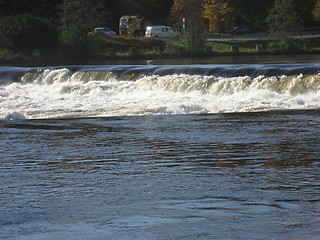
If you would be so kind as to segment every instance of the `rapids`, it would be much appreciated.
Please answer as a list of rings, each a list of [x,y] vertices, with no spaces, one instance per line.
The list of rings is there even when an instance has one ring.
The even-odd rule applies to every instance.
[[[272,64],[270,65],[178,65],[174,66],[164,65],[125,65],[50,67],[44,68],[14,68],[4,67],[0,68],[0,119],[24,119],[96,117],[121,116],[154,115],[227,113],[232,112],[250,112],[282,110],[293,110],[320,109],[320,66],[316,64]]]

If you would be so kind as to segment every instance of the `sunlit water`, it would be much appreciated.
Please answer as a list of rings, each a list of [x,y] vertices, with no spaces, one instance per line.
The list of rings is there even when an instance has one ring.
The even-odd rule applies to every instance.
[[[174,71],[168,67],[125,66],[90,68],[21,69],[14,68],[2,69],[2,84],[0,88],[0,139],[0,239],[212,239],[320,239],[320,179],[319,175],[320,143],[320,114],[319,79],[317,65],[274,66],[180,66]]]

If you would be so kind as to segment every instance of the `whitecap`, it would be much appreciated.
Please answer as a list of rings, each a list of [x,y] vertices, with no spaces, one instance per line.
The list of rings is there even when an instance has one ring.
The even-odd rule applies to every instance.
[[[9,114],[5,117],[5,120],[10,120],[14,121],[19,120],[25,120],[28,118],[26,117],[22,114],[18,112],[14,112]]]

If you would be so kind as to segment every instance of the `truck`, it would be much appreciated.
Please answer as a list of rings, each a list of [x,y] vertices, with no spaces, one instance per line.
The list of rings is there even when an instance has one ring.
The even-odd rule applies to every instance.
[[[179,36],[180,34],[180,33],[176,31],[173,27],[167,26],[147,26],[145,34],[145,37],[165,38],[175,38]]]
[[[119,25],[119,35],[126,36],[137,37],[144,36],[145,32],[145,25],[143,20],[144,19],[139,16],[123,16],[120,18]]]

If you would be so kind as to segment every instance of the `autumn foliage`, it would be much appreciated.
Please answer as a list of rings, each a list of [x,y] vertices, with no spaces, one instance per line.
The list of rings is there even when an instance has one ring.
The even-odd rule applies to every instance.
[[[228,6],[228,2],[224,0],[204,0],[203,2],[204,12],[203,14],[204,18],[208,19],[209,23],[209,31],[212,32],[220,32],[226,28],[222,24],[228,22],[228,15],[232,10],[233,9]]]
[[[313,9],[313,14],[314,16],[317,21],[320,21],[320,0],[317,0],[315,7],[314,11]]]

